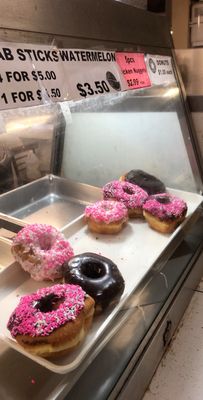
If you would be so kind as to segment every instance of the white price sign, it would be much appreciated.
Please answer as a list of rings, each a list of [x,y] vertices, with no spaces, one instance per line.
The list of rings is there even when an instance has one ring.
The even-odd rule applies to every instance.
[[[23,44],[11,44],[2,42],[0,45],[0,109],[4,109],[30,106],[52,102],[62,102],[66,100],[79,100],[96,96],[128,90],[128,85],[124,75],[116,61],[116,55],[114,51],[107,51],[87,49],[60,49],[50,46]],[[172,65],[171,58],[169,57],[155,55],[147,55],[146,59],[147,65],[147,71],[153,84],[171,83],[175,81]],[[128,68],[124,70],[129,73],[132,69]]]
[[[59,50],[49,46],[13,44],[8,46],[8,43],[0,43],[0,62],[1,66],[0,73],[0,109],[4,109],[29,106],[41,104],[54,101],[62,101],[67,98],[67,85],[64,85],[63,67],[59,62],[60,60]]]
[[[172,62],[171,57],[167,56],[157,55],[153,55],[147,54],[146,59],[147,68],[150,78],[152,84],[157,85],[166,84],[170,84],[175,82],[175,78],[173,70]]]
[[[69,97],[74,100],[83,99],[109,93],[122,91],[127,89],[126,83],[116,62],[115,52],[109,51],[74,49],[69,50],[63,49],[67,62],[63,64],[65,75],[69,77],[68,81]]]

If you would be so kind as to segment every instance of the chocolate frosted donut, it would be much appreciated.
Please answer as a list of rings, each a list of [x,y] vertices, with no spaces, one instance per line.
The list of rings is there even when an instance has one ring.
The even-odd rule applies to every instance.
[[[166,191],[166,189],[164,183],[154,176],[147,173],[141,170],[132,170],[125,174],[122,178],[122,180],[125,180],[131,183],[135,184],[139,186],[146,191],[149,195],[153,194],[162,193]]]
[[[100,255],[89,252],[77,255],[73,257],[67,262],[65,262],[62,268],[65,282],[79,285],[95,300],[96,306],[96,310],[104,309],[113,301],[117,301],[123,293],[125,284],[122,276],[116,265],[109,259]]]
[[[143,207],[143,212],[144,216],[150,227],[162,233],[169,233],[173,232],[176,228],[184,219],[186,215],[187,211],[187,205],[184,200],[181,199],[176,196],[172,195],[168,193],[162,193],[155,195],[149,196],[148,200],[145,203]]]

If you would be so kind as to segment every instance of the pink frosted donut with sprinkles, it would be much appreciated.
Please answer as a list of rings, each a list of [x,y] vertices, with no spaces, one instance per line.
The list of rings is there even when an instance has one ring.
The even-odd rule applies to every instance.
[[[115,180],[106,184],[103,188],[103,199],[114,199],[122,203],[126,206],[128,210],[128,214],[130,218],[143,217],[143,203],[147,200],[148,196],[147,192],[138,186],[134,184],[124,181]]]
[[[8,322],[7,327],[13,338],[28,351],[36,355],[47,357],[54,354],[58,354],[71,349],[77,345],[83,338],[86,332],[89,328],[91,324],[94,311],[94,300],[84,292],[80,286],[67,284],[56,284],[55,286],[40,289],[34,293],[22,296],[19,303],[11,315]]]
[[[53,281],[62,277],[62,266],[64,262],[69,260],[74,255],[73,250],[69,243],[65,238],[63,234],[54,227],[46,224],[28,224],[18,232],[12,243],[11,251],[16,261],[21,265],[23,269],[29,273],[33,279],[37,281],[48,280]]]
[[[103,200],[95,203],[85,208],[85,220],[88,224],[88,228],[93,232],[107,234],[114,234],[120,232],[122,228],[124,223],[128,220],[128,210],[124,204],[116,201],[110,200]]]
[[[168,193],[160,193],[162,194],[153,195],[148,198],[143,207],[143,212],[144,216],[150,227],[160,232],[165,233],[169,233],[173,232],[176,228],[185,218],[187,211],[187,204],[183,200],[176,196],[172,195]]]

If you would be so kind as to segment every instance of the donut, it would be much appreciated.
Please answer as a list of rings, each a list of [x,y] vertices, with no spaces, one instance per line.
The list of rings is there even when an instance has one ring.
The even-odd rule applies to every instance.
[[[65,238],[63,234],[54,227],[46,224],[28,224],[20,230],[13,240],[11,248],[11,251],[15,259],[22,267],[25,271],[29,272],[32,278],[37,281],[48,280],[54,280],[62,277],[62,264],[67,260],[74,255],[73,251],[69,243]]]
[[[88,224],[88,228],[93,232],[105,234],[115,234],[121,231],[123,224],[127,221],[128,217],[128,211],[124,204],[116,201],[106,200],[102,200],[90,205],[85,207],[85,220]]]
[[[143,212],[144,216],[150,227],[160,232],[165,233],[169,233],[173,232],[176,228],[184,219],[186,215],[187,211],[187,204],[181,199],[168,193],[163,193],[161,194],[153,195],[148,198],[143,207]]]
[[[125,285],[124,280],[119,270],[114,262],[103,256],[89,252],[77,255],[76,255],[63,264],[63,274],[65,282],[80,285],[95,301],[95,307],[97,312],[104,310],[108,305],[117,302],[123,293]]]
[[[141,170],[131,170],[120,178],[121,181],[127,181],[133,184],[135,184],[139,186],[148,193],[148,195],[167,192],[164,183],[160,180],[154,176],[149,174],[148,173]]]
[[[49,357],[55,355],[63,354],[75,348],[83,339],[87,331],[91,326],[94,310],[94,300],[84,292],[82,288],[78,285],[60,284],[53,285],[55,286],[40,289],[34,293],[22,296],[19,303],[8,320],[7,327],[10,332],[12,337],[26,350],[32,354],[44,357]]]
[[[148,193],[138,186],[128,182],[124,181],[115,180],[106,184],[103,188],[103,195],[104,199],[113,199],[121,202],[127,207],[128,211],[128,215],[130,218],[139,217],[143,217],[142,207],[144,203],[148,197]]]

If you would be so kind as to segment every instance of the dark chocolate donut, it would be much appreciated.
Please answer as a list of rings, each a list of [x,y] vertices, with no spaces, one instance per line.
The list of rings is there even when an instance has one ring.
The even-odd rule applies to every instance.
[[[122,276],[116,265],[109,259],[100,255],[89,252],[74,256],[69,261],[64,263],[62,269],[65,282],[79,285],[95,300],[97,312],[100,308],[105,309],[110,303],[118,300],[123,293],[125,284]]]
[[[137,185],[144,189],[149,195],[153,194],[162,193],[166,192],[166,189],[164,183],[154,176],[147,173],[141,170],[130,170],[125,176],[125,180],[129,182]]]

